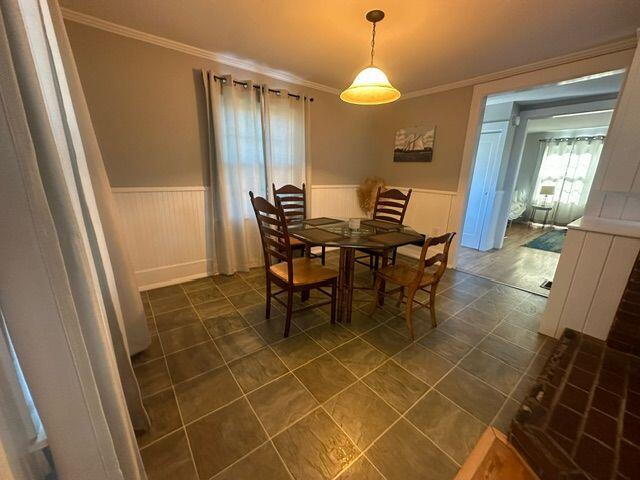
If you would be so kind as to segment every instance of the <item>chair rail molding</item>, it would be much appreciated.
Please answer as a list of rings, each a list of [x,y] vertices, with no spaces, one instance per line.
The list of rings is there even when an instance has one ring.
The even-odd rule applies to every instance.
[[[144,290],[177,283],[213,274],[213,262],[208,231],[209,214],[207,197],[209,190],[206,186],[160,186],[156,187],[113,187],[112,190],[120,218],[125,240],[134,268],[139,289]],[[450,230],[450,217],[456,192],[424,189],[414,189],[404,222],[422,233],[435,236]],[[359,206],[357,196],[357,185],[346,184],[342,185],[313,185],[310,189],[311,217],[359,218],[364,216]],[[419,247],[409,246],[400,248],[400,252],[417,258],[420,251]],[[405,190],[409,187],[389,187]]]

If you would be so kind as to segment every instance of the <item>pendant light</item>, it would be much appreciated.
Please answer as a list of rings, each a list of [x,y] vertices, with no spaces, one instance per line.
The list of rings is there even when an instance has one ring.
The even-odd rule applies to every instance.
[[[361,71],[356,77],[350,87],[345,90],[340,94],[340,98],[344,101],[349,103],[361,105],[376,105],[388,103],[395,101],[401,96],[400,92],[392,86],[384,72],[373,65],[376,28],[376,23],[380,21],[384,18],[384,12],[380,10],[371,10],[366,15],[366,19],[373,23],[371,46],[371,62],[369,66]]]

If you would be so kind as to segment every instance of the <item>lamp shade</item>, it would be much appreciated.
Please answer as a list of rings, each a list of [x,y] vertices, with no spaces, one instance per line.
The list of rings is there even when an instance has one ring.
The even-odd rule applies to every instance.
[[[340,98],[344,101],[349,103],[361,105],[378,105],[392,102],[398,99],[401,95],[399,91],[391,85],[387,77],[383,71],[376,67],[371,66],[362,70],[356,77],[350,87],[349,87],[340,94]]]
[[[555,186],[553,185],[542,185],[540,189],[540,195],[554,195],[555,191]]]

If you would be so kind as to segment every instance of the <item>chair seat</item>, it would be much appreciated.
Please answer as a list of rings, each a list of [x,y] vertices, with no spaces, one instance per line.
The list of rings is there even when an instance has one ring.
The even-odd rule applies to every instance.
[[[291,248],[302,248],[306,245],[305,242],[302,241],[293,237],[290,237],[290,242]]]
[[[292,260],[293,270],[293,284],[297,286],[321,283],[337,277],[338,273],[334,270],[314,263],[308,258],[300,258]],[[286,261],[270,266],[270,272],[282,280],[288,283],[288,270]]]
[[[413,283],[418,273],[417,269],[401,264],[389,265],[378,270],[378,274],[387,280],[399,285],[407,286]],[[433,282],[433,276],[425,271],[419,286],[429,285]]]

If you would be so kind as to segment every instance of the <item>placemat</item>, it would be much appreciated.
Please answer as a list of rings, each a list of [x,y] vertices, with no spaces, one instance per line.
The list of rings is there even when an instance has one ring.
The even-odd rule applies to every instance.
[[[309,242],[314,243],[321,243],[340,239],[345,238],[343,235],[333,232],[318,228],[312,228],[310,229],[300,230],[296,232],[297,236],[301,237]]]
[[[391,222],[379,220],[364,220],[360,223],[366,225],[376,228],[379,228],[385,230],[394,230],[399,228],[403,226],[403,225]]]
[[[368,240],[371,241],[381,243],[388,246],[394,246],[409,243],[418,240],[418,236],[414,234],[410,234],[399,232],[389,232],[375,235],[368,237]]]
[[[329,224],[340,223],[343,221],[325,217],[318,217],[320,218],[316,218],[305,220],[303,220],[302,223],[313,226],[319,226]]]

